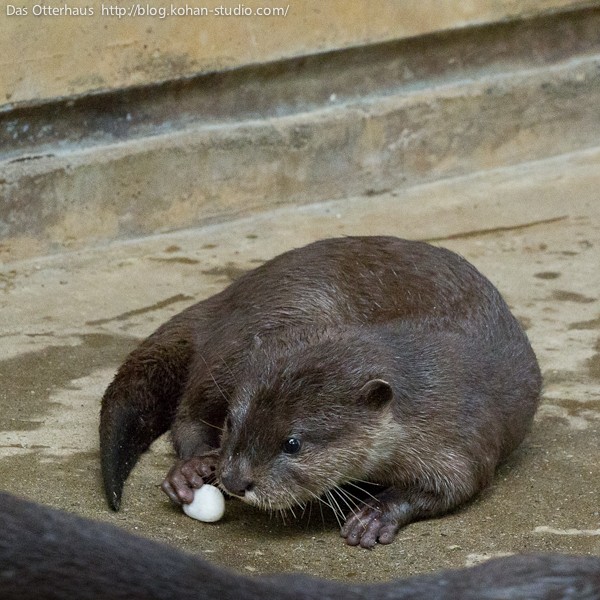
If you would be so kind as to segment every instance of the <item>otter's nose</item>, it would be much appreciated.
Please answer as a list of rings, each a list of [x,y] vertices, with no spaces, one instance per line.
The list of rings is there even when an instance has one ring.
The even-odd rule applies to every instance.
[[[245,494],[253,489],[254,485],[253,481],[249,477],[245,477],[239,474],[231,473],[225,473],[221,475],[220,480],[222,485],[230,494],[241,497],[245,496]]]

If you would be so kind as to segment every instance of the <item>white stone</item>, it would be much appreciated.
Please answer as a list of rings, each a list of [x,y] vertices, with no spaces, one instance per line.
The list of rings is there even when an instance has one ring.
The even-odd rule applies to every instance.
[[[225,510],[225,505],[224,496],[218,488],[212,485],[205,484],[194,491],[194,497],[192,503],[183,505],[183,511],[190,517],[205,522],[215,522],[221,519]]]

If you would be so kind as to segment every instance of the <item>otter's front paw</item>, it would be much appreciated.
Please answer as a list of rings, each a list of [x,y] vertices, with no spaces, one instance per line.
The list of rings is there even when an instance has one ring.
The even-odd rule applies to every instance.
[[[175,504],[179,505],[192,503],[194,495],[193,490],[201,487],[204,483],[213,482],[215,470],[218,457],[216,453],[211,453],[204,455],[190,458],[190,459],[177,461],[169,471],[161,486],[161,488]]]
[[[388,544],[392,542],[400,526],[397,520],[390,514],[385,512],[380,506],[373,502],[373,506],[367,505],[357,512],[352,514],[347,520],[341,530],[341,535],[345,538],[348,545],[355,546],[359,545],[364,548],[371,548],[375,546],[377,542],[384,544]]]
[[[373,548],[377,543],[388,544],[393,541],[399,529],[413,519],[414,511],[412,503],[407,500],[406,493],[391,486],[379,494],[361,508],[349,516],[341,530],[341,534],[349,545],[355,546],[359,545],[364,548]]]

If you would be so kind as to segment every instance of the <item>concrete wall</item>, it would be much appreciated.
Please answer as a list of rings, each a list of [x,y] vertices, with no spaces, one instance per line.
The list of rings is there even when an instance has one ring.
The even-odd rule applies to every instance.
[[[364,195],[374,200],[388,189],[402,202],[402,189],[437,180],[600,146],[600,0],[434,0],[407,1],[313,0],[291,2],[286,17],[122,17],[101,14],[102,3],[96,0],[65,0],[45,8],[95,8],[95,15],[33,15],[34,1],[21,0],[22,15],[0,14],[0,118],[0,262],[216,222],[285,205],[294,206]],[[126,0],[104,1],[105,10],[138,6]],[[263,0],[261,6],[288,6],[283,0]],[[141,8],[167,6],[152,0]],[[257,9],[260,4],[248,1],[243,7]]]
[[[72,0],[38,3],[33,0],[10,0],[4,2],[0,16],[0,107],[45,99],[84,94],[91,91],[108,90],[226,69],[239,66],[412,36],[590,4],[584,0],[247,0],[243,4],[227,0],[188,2],[181,0],[150,0],[146,3],[127,0]],[[219,16],[219,7],[230,9],[284,8],[286,16]],[[170,16],[171,6],[183,9],[186,5],[213,10],[208,16]],[[116,16],[117,9],[141,13],[151,8],[156,16]],[[160,18],[162,8],[169,16]]]

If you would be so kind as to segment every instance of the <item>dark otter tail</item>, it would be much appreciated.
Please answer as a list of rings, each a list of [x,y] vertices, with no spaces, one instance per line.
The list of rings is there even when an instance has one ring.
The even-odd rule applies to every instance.
[[[494,559],[472,568],[447,571],[377,584],[348,584],[317,579],[301,574],[271,576],[267,578],[247,577],[221,569],[201,559],[153,541],[134,536],[108,523],[95,522],[28,502],[0,492],[0,594],[3,600],[34,598],[38,600],[106,600],[124,598],[131,600],[192,600],[255,600],[264,598],[318,600],[324,599],[349,600],[441,600],[506,599],[550,600],[560,598],[598,599],[600,589],[600,559],[592,556],[543,555],[518,555]]]
[[[100,440],[101,462],[105,493],[110,506],[114,511],[119,510],[124,482],[140,457],[158,437],[169,429],[182,393],[192,353],[192,342],[175,327],[162,327],[129,355],[103,396],[100,420]]]

